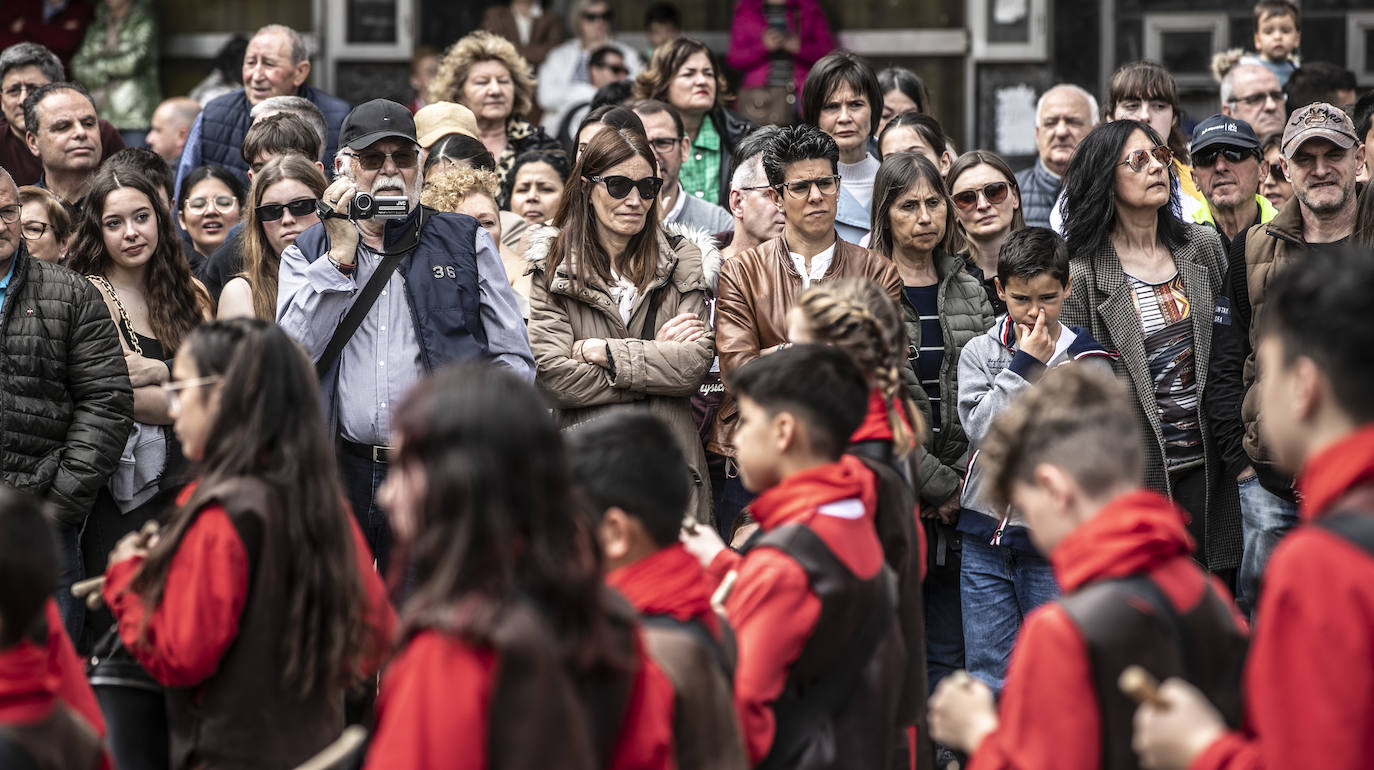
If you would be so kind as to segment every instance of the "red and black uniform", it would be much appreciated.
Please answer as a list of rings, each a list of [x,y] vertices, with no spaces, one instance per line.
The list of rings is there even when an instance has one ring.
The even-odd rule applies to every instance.
[[[735,678],[735,696],[751,763],[758,763],[768,756],[779,731],[775,707],[805,654],[818,648],[845,651],[856,627],[817,622],[835,609],[824,602],[806,568],[781,548],[759,546],[742,556],[728,550],[720,552],[707,571],[717,583],[732,569],[738,576],[726,603],[726,614],[735,629],[740,652]],[[846,456],[838,461],[797,473],[760,495],[750,507],[766,538],[768,534],[795,524],[807,530],[829,553],[838,566],[826,581],[851,587],[876,581],[884,567],[884,552],[873,525],[876,491],[874,475],[857,457]],[[878,753],[886,763],[897,724],[896,690],[900,689],[901,671],[880,671],[882,681],[875,682],[867,666],[844,713],[884,712],[869,724],[865,735],[849,735],[847,725],[816,731],[818,738],[836,741],[835,756],[854,759]],[[837,660],[810,661],[822,669]],[[872,662],[885,662],[876,653]]]
[[[275,509],[272,495],[262,483],[242,478],[229,483],[199,509],[171,561],[161,601],[150,613],[139,594],[129,589],[144,559],[136,556],[108,566],[103,595],[117,622],[119,634],[127,649],[154,678],[168,687],[168,716],[174,768],[205,762],[217,767],[294,767],[332,742],[343,728],[344,671],[337,687],[318,687],[309,696],[299,696],[283,686],[280,633],[289,616],[281,589],[290,560],[310,557],[290,551],[283,532],[286,512]],[[396,619],[383,584],[373,568],[369,548],[349,516],[354,555],[366,603],[363,620],[368,629],[369,656],[363,676],[375,672],[395,635]],[[178,502],[183,505],[195,490],[193,485],[184,490]]]
[[[80,768],[84,769],[111,768],[112,763],[100,744],[106,727],[65,632],[54,602],[50,598],[44,610],[49,633],[44,647],[26,639],[0,652],[0,743],[19,747],[42,767]]]
[[[1103,718],[1086,640],[1079,626],[1058,600],[1038,608],[1027,617],[1013,651],[999,705],[999,727],[979,744],[968,763],[969,770],[1019,769],[1096,770],[1105,766],[1102,741]],[[1179,509],[1156,492],[1138,491],[1120,496],[1060,542],[1049,557],[1057,579],[1067,598],[1104,581],[1144,574],[1179,614],[1199,605],[1206,595],[1208,584],[1223,599],[1237,630],[1245,625],[1221,582],[1203,573],[1190,558],[1193,546]]]
[[[557,766],[571,770],[673,770],[673,689],[667,678],[648,657],[634,623],[633,610],[617,597],[606,605],[608,633],[619,650],[630,652],[631,670],[607,671],[581,676],[570,671],[561,646],[539,611],[519,602],[503,607],[483,642],[432,628],[415,634],[385,672],[377,707],[377,725],[364,766],[372,770],[395,768],[461,770],[483,770],[492,766],[523,769]],[[491,614],[475,597],[471,607],[454,608],[454,614]],[[611,727],[607,753],[600,752],[602,729]],[[592,697],[602,708],[588,706],[587,693],[593,690],[601,695]],[[616,712],[623,715],[616,725],[608,720]]]
[[[1321,767],[1325,770],[1351,770],[1370,767],[1374,760],[1374,582],[1374,559],[1361,547],[1320,525],[1323,518],[1340,510],[1374,517],[1374,507],[1353,502],[1352,494],[1369,495],[1374,484],[1374,428],[1363,428],[1310,457],[1298,478],[1300,525],[1276,548],[1267,568],[1245,679],[1246,730],[1228,733],[1192,762],[1192,770]]]
[[[736,656],[733,635],[710,606],[711,588],[700,562],[680,544],[674,544],[636,562],[609,572],[605,582],[624,596],[641,616],[645,643],[654,661],[673,684],[674,695],[674,732],[678,770],[744,770],[749,767],[733,699],[732,672]]]

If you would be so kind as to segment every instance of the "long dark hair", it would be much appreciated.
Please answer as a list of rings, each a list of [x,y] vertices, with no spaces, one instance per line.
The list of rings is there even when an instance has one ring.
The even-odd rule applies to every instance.
[[[426,628],[437,628],[473,639],[485,638],[502,607],[529,598],[543,611],[574,658],[587,663],[610,656],[599,599],[601,562],[586,508],[576,497],[562,438],[546,404],[532,387],[501,367],[469,362],[445,369],[416,385],[395,414],[394,428],[400,440],[392,471],[424,470],[423,494],[414,524],[415,538],[402,546],[419,581],[404,610],[405,637]]]
[[[920,181],[924,180],[931,189],[944,200],[946,211],[943,236],[936,248],[936,252],[951,253],[957,240],[957,224],[953,204],[948,195],[940,172],[928,158],[917,153],[895,153],[883,159],[875,178],[871,211],[871,233],[869,249],[889,259],[893,259],[894,247],[890,222],[890,210],[900,197]]]
[[[219,409],[212,424],[196,492],[172,516],[158,544],[150,552],[133,584],[148,607],[156,607],[163,595],[171,563],[189,528],[211,501],[209,497],[222,482],[247,477],[263,482],[274,492],[278,512],[282,513],[287,559],[284,582],[272,588],[286,595],[287,621],[279,630],[284,663],[281,681],[304,696],[359,672],[361,662],[380,651],[366,650],[362,588],[344,494],[322,416],[314,368],[304,352],[281,328],[259,318],[209,322],[192,333],[183,346],[201,377],[220,376]]]
[[[597,237],[599,224],[592,202],[592,182],[589,177],[602,174],[609,168],[638,156],[646,160],[656,176],[658,171],[656,160],[644,135],[629,129],[607,127],[598,133],[579,157],[567,182],[559,208],[552,222],[560,232],[551,247],[546,275],[552,281],[557,267],[570,259],[569,270],[576,285],[585,286],[592,275],[606,282],[611,281],[611,267],[643,290],[656,271],[660,215],[657,196],[646,204],[648,210],[643,229],[630,238],[625,252],[614,266]]]
[[[79,224],[70,252],[69,268],[83,275],[106,275],[111,259],[104,241],[102,223],[106,199],[116,190],[126,188],[137,190],[147,198],[157,220],[157,243],[148,261],[144,278],[150,328],[166,352],[175,351],[187,334],[204,320],[212,307],[209,295],[193,278],[169,212],[163,205],[156,186],[148,178],[137,172],[107,169],[98,172],[83,205],[84,215]]]
[[[1064,177],[1063,210],[1065,214],[1063,231],[1071,257],[1089,257],[1109,238],[1116,222],[1116,167],[1123,148],[1135,132],[1142,131],[1154,145],[1163,144],[1163,139],[1147,124],[1132,120],[1122,120],[1100,124],[1087,134],[1075,152]],[[1173,163],[1167,169],[1170,187],[1170,200],[1160,207],[1158,214],[1158,237],[1172,249],[1185,239],[1185,225],[1173,214],[1177,199],[1177,175]]]
[[[242,246],[243,270],[239,275],[248,280],[255,317],[271,320],[275,319],[280,255],[274,252],[267,238],[263,223],[259,220],[256,209],[261,203],[267,189],[281,181],[294,180],[306,186],[317,200],[322,197],[327,184],[323,175],[315,164],[303,156],[292,153],[273,158],[255,175],[251,192],[251,203],[245,214]]]
[[[878,81],[884,95],[893,90],[898,90],[909,98],[916,105],[915,110],[921,113],[929,113],[929,97],[923,80],[911,70],[896,66],[890,66],[877,73]]]

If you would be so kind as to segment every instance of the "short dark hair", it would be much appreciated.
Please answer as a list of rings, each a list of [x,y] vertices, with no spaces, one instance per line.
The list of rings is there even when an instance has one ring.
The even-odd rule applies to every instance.
[[[43,615],[46,602],[58,587],[59,563],[55,539],[38,500],[28,493],[0,484],[0,585],[5,586],[0,592],[0,649],[6,649],[29,637],[41,646],[46,635],[37,634],[36,623]]]
[[[1340,410],[1361,423],[1374,422],[1374,401],[1369,398],[1369,383],[1374,380],[1374,357],[1368,353],[1374,346],[1374,328],[1367,323],[1369,297],[1374,291],[1374,263],[1368,250],[1349,246],[1313,249],[1275,277],[1261,319],[1261,336],[1274,335],[1281,341],[1285,363],[1303,355],[1312,360],[1328,379]]]
[[[536,163],[544,163],[550,166],[559,177],[561,185],[565,185],[571,172],[571,165],[567,154],[560,150],[528,150],[516,156],[508,172],[502,189],[503,197],[507,202],[511,201],[515,184],[520,170],[523,166]]]
[[[692,489],[686,459],[671,431],[661,419],[647,412],[635,411],[614,413],[584,424],[566,434],[573,474],[593,507],[597,518],[610,507],[618,507],[641,522],[656,545],[663,548],[676,543]]]
[[[1333,63],[1321,61],[1303,62],[1301,67],[1293,71],[1284,87],[1287,97],[1287,107],[1290,113],[1310,104],[1318,102],[1326,102],[1341,107],[1336,94],[1342,90],[1357,91],[1357,83],[1353,72]]]
[[[870,124],[867,130],[868,136],[873,136],[880,121],[883,102],[883,92],[875,72],[865,59],[851,52],[840,50],[826,55],[812,66],[803,86],[803,120],[810,125],[818,125],[819,117],[825,102],[840,85],[847,85],[867,99],[870,111]]]
[[[868,386],[863,374],[847,353],[835,346],[808,344],[794,346],[754,359],[738,369],[728,378],[727,387],[738,398],[749,398],[771,414],[790,411],[806,426],[810,442],[818,454],[836,460],[841,456],[867,412]]]
[[[1255,5],[1253,12],[1254,23],[1257,30],[1264,19],[1273,16],[1282,16],[1287,15],[1292,17],[1295,30],[1301,31],[1301,21],[1300,12],[1296,4],[1287,0],[1262,0]]]
[[[670,104],[654,99],[644,99],[631,104],[631,109],[640,115],[651,115],[663,113],[669,114],[673,121],[677,132],[677,137],[681,138],[686,136],[685,126],[680,111]]]
[[[280,112],[262,119],[251,125],[246,134],[241,147],[242,159],[251,167],[258,155],[267,154],[275,156],[291,153],[300,154],[313,161],[319,158],[321,150],[319,135],[304,118],[292,113]]]
[[[633,97],[633,82],[628,79],[622,79],[607,84],[598,89],[593,96],[589,106],[594,109],[604,106],[622,106]]]
[[[890,66],[876,73],[881,90],[884,95],[893,90],[899,91],[908,97],[916,106],[915,110],[921,113],[929,113],[929,97],[923,80],[911,70],[902,67]]]
[[[644,25],[647,29],[649,25],[657,23],[669,24],[679,29],[682,28],[681,13],[675,4],[668,2],[655,2],[648,6],[644,15]]]
[[[55,53],[41,44],[30,42],[23,42],[7,47],[0,54],[0,80],[12,69],[32,66],[37,67],[50,82],[59,82],[65,80],[65,73],[62,63]]]
[[[769,145],[776,141],[783,127],[771,124],[756,128],[740,139],[736,145],[733,155],[731,168],[736,169],[750,159],[763,153]]]
[[[1010,234],[999,249],[996,275],[1004,291],[1012,278],[1028,281],[1047,272],[1063,286],[1067,286],[1070,274],[1070,259],[1066,243],[1060,235],[1051,229],[1043,227],[1025,227]]]
[[[576,131],[572,132],[570,154],[575,162],[578,155],[578,138],[584,129],[588,126],[596,123],[600,123],[612,129],[627,129],[646,137],[646,133],[642,121],[631,108],[608,104],[591,109],[579,124]]]
[[[588,58],[588,67],[602,67],[606,66],[606,57],[613,55],[625,58],[623,53],[617,46],[609,44],[604,44],[594,49],[590,54]]]
[[[58,81],[46,84],[32,91],[28,92],[23,104],[26,131],[37,134],[39,129],[38,110],[38,104],[50,94],[61,91],[74,91],[85,97],[95,110],[94,102],[90,94],[84,87],[77,83],[68,81]]]
[[[1370,90],[1358,98],[1353,110],[1353,117],[1359,141],[1364,142],[1374,121],[1374,90]],[[1374,151],[1374,148],[1368,148],[1367,152]]]
[[[777,134],[764,150],[762,156],[762,164],[770,185],[775,187],[785,182],[785,169],[790,164],[807,160],[824,159],[829,161],[833,174],[838,172],[839,149],[834,139],[813,125],[799,124],[780,128]]]
[[[479,139],[464,134],[453,133],[441,137],[431,148],[425,162],[423,171],[427,175],[433,167],[441,161],[446,160],[464,163],[474,168],[490,171],[496,171],[496,160]]]
[[[141,174],[156,186],[166,192],[168,203],[175,199],[175,177],[172,169],[162,157],[148,147],[125,147],[105,159],[101,165],[101,170],[121,171],[130,170]]]
[[[893,116],[884,127],[878,139],[878,144],[880,153],[883,139],[890,131],[904,127],[908,127],[915,131],[931,148],[937,155],[947,151],[948,140],[939,121],[931,115],[914,110],[908,110]]]

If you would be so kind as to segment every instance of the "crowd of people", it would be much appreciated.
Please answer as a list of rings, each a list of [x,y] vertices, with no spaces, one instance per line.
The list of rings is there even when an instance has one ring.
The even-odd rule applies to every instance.
[[[269,24],[241,45],[241,85],[207,101],[156,98],[131,68],[154,23],[140,2],[104,3],[80,47],[23,33],[0,52],[0,760],[4,768],[878,768],[1362,768],[1374,758],[1374,417],[1368,396],[1374,335],[1362,320],[1374,289],[1373,98],[1337,67],[1299,60],[1301,11],[1285,0],[1255,6],[1254,51],[1218,55],[1219,111],[1198,121],[1184,114],[1173,75],[1149,60],[1122,64],[1100,97],[1071,82],[1047,88],[1036,103],[1036,161],[1019,172],[989,149],[956,150],[917,75],[838,49],[815,0],[739,0],[728,57],[685,34],[671,4],[649,7],[650,52],[616,41],[610,2],[577,0],[564,20],[536,0],[511,0],[445,51],[416,50],[413,102],[348,102],[307,84],[312,66],[300,31]]]

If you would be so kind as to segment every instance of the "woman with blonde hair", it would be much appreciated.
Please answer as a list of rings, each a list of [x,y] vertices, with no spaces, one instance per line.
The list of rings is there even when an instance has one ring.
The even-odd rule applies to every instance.
[[[500,187],[494,172],[463,166],[450,166],[427,178],[421,192],[421,203],[442,212],[465,214],[477,220],[479,225],[489,233],[497,247],[510,284],[514,288],[522,314],[527,320],[529,315],[530,278],[527,272],[528,265],[523,258],[502,243],[503,228],[500,210],[496,202]]]
[[[276,314],[278,275],[281,254],[302,232],[319,222],[316,206],[327,184],[317,165],[302,156],[287,154],[269,161],[255,176],[243,239],[243,271],[225,283],[219,302],[217,318],[253,317],[273,321]]]
[[[496,160],[498,180],[503,183],[517,155],[532,149],[560,149],[558,143],[526,119],[534,108],[535,79],[529,65],[509,40],[479,29],[460,39],[445,54],[427,97],[430,102],[448,101],[463,105],[472,111],[476,119],[479,139]],[[508,202],[498,197],[498,202],[504,207]]]

